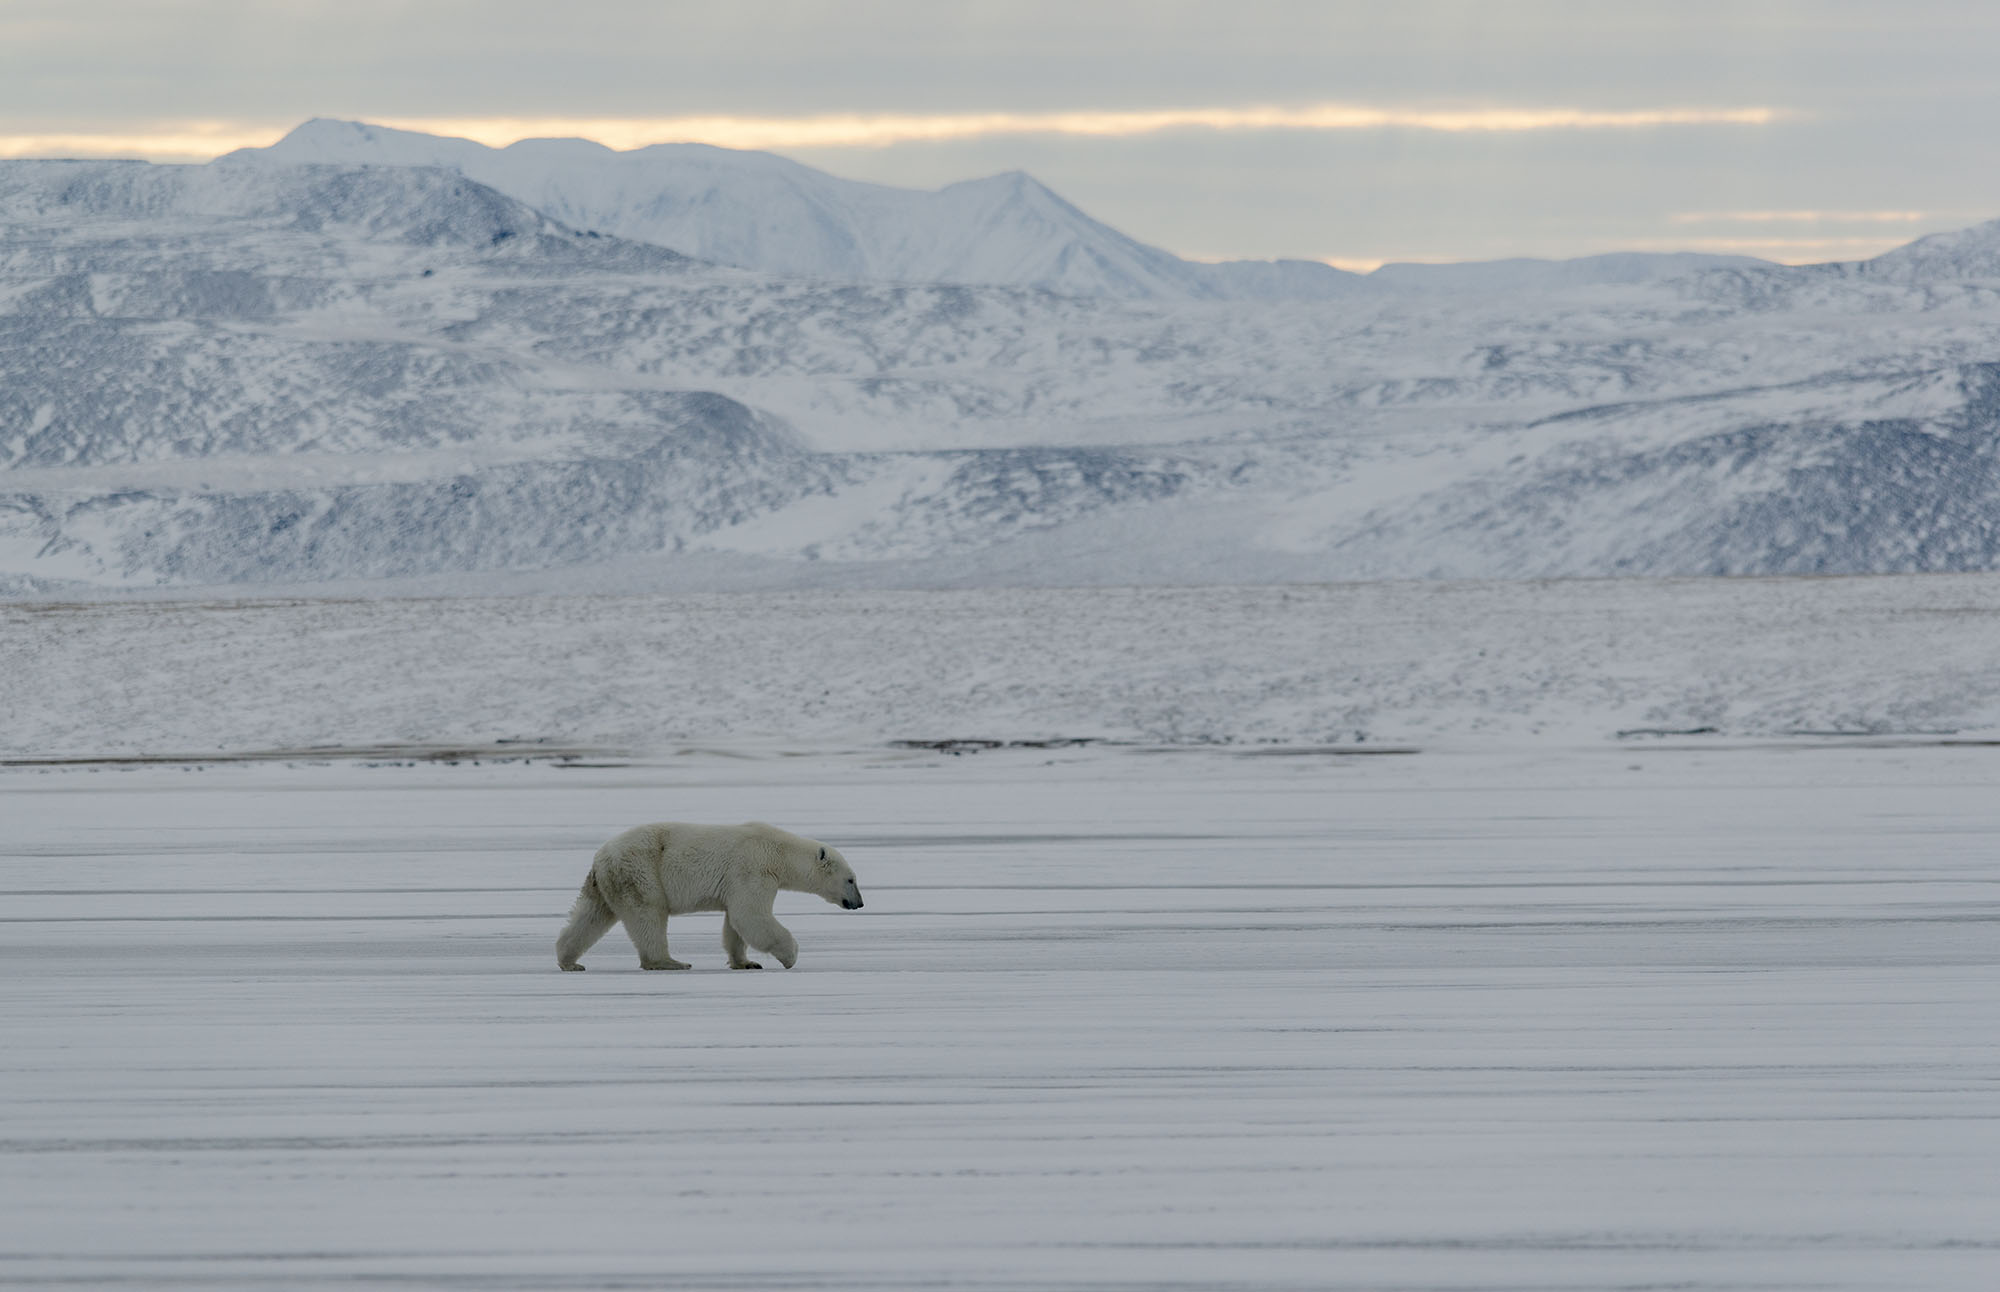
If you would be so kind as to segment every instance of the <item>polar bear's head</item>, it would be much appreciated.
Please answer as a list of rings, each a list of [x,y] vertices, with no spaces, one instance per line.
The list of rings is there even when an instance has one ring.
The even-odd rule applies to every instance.
[[[844,909],[860,909],[864,904],[852,869],[838,850],[821,844],[812,870],[817,883],[813,891],[830,903],[838,904]]]

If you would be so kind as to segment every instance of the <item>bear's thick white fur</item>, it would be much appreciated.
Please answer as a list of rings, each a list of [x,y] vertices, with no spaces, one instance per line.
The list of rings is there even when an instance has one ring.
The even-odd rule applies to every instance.
[[[582,970],[579,957],[620,921],[637,948],[643,969],[685,969],[691,966],[668,955],[666,924],[669,916],[700,912],[723,912],[722,941],[731,969],[762,968],[747,958],[746,946],[773,954],[787,969],[797,962],[795,937],[771,914],[778,890],[810,893],[851,910],[863,905],[853,870],[836,849],[763,823],[712,825],[665,822],[638,826],[619,835],[599,848],[555,949],[562,970]]]

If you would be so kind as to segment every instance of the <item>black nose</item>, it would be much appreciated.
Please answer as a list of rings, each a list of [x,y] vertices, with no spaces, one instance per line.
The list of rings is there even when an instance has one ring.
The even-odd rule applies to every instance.
[[[857,897],[853,899],[843,899],[841,904],[844,909],[861,909],[865,903],[858,897]]]

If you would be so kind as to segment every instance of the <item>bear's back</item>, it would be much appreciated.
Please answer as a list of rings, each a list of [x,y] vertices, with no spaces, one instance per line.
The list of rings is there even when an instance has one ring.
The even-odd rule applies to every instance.
[[[640,866],[661,875],[692,870],[703,873],[743,869],[791,871],[818,854],[819,843],[760,821],[731,825],[663,821],[631,827],[600,847],[593,864],[598,870],[627,871]]]

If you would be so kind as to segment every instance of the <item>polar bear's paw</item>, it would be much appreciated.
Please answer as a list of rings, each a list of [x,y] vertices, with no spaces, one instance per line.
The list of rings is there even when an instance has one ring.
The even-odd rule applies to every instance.
[[[558,967],[563,971],[571,971],[580,972],[585,971],[585,966],[578,964],[562,964]]]
[[[744,962],[732,964],[729,968],[741,970],[759,970],[763,968],[760,962],[745,961]]]
[[[641,968],[645,970],[686,970],[691,968],[690,963],[668,959],[666,960],[649,962],[641,961]]]

